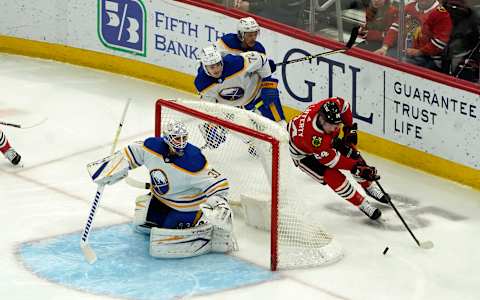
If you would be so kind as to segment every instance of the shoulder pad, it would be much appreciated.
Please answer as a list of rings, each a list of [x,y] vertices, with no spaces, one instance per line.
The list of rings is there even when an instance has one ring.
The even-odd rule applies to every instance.
[[[256,42],[253,48],[253,50],[259,52],[263,54],[266,54],[266,50],[263,45],[259,42]]]
[[[188,143],[184,151],[184,155],[179,157],[175,157],[172,162],[179,167],[189,172],[198,172],[202,170],[206,166],[207,162],[205,157],[199,148],[189,143]]]
[[[229,54],[224,57],[224,69],[222,75],[222,79],[226,79],[225,78],[234,74],[244,69],[244,60],[243,56],[239,55],[235,55]]]
[[[201,66],[200,65],[197,72],[197,76],[195,77],[194,84],[198,92],[201,92],[210,86],[216,83],[216,79],[212,77],[207,75]]]
[[[149,137],[151,138],[147,138],[144,142],[144,147],[157,153],[163,156],[164,155],[168,153],[168,147],[162,137]]]
[[[238,50],[241,50],[241,41],[240,41],[235,33],[228,33],[221,37],[221,39],[225,45],[226,45],[230,48]]]

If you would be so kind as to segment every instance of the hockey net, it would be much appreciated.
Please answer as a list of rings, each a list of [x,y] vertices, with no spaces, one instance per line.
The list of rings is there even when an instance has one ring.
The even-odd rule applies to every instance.
[[[229,106],[199,101],[176,100],[174,101],[159,99],[156,104],[156,118],[155,135],[160,136],[163,125],[172,120],[184,121],[189,131],[189,142],[201,148],[211,166],[227,177],[230,183],[230,201],[243,209],[245,222],[259,228],[264,227],[270,231],[270,266],[272,270],[308,267],[328,264],[339,260],[343,255],[342,249],[332,237],[322,227],[316,219],[309,216],[302,202],[301,194],[297,193],[295,184],[292,184],[290,175],[294,166],[289,154],[287,131],[278,124],[252,112]],[[262,213],[262,202],[267,210]],[[238,247],[242,247],[241,240]],[[261,226],[262,221],[266,226]]]

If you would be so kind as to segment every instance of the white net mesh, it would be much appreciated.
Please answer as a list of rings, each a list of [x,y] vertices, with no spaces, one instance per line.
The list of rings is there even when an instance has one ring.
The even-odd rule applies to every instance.
[[[167,100],[158,100],[157,105],[157,130],[171,120],[184,121],[189,131],[189,142],[201,148],[211,165],[227,177],[230,182],[230,200],[240,205],[243,198],[266,198],[268,211],[263,217],[277,219],[278,226],[271,232],[278,247],[273,247],[271,255],[273,269],[297,268],[322,265],[334,262],[342,257],[341,248],[322,227],[317,220],[312,219],[303,208],[301,194],[297,192],[297,187],[291,183],[293,164],[290,158],[288,147],[288,136],[286,130],[278,124],[252,112],[225,105],[196,101],[175,100],[173,109]],[[213,120],[206,121],[202,119],[202,113],[226,121],[222,126]],[[272,157],[272,145],[277,140],[279,145],[278,156]],[[278,204],[278,214],[270,212],[272,199]],[[272,178],[278,185],[278,198],[272,191]],[[276,173],[275,162],[278,162],[278,177],[271,175]],[[260,133],[265,135],[254,137]]]

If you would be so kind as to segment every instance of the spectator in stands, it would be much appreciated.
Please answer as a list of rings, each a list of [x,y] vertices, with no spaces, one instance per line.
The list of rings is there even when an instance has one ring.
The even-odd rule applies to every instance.
[[[444,0],[443,5],[449,13],[453,24],[453,29],[443,57],[442,71],[448,74],[464,79],[472,81],[478,81],[478,73],[479,75],[478,65],[480,42],[479,36],[480,18],[472,9],[469,3],[464,0]]]
[[[259,12],[252,12],[259,15],[282,23],[288,25],[296,27],[303,29],[305,26],[304,21],[302,16],[304,14],[307,2],[306,0],[267,0],[263,10]]]
[[[234,7],[241,10],[255,14],[259,14],[264,8],[267,3],[265,2],[268,0],[247,0],[249,1],[241,0],[235,0]]]
[[[366,11],[366,23],[360,27],[359,36],[366,40],[357,47],[372,51],[380,48],[382,44],[387,31],[398,16],[398,9],[388,0],[371,0],[369,4],[367,4]]]
[[[440,71],[442,54],[449,40],[450,34],[452,30],[452,23],[448,11],[436,0],[419,0],[405,5],[405,47],[406,61],[413,64]],[[397,19],[388,30],[381,48],[375,51],[377,54],[384,55],[396,44],[399,25],[398,17]]]

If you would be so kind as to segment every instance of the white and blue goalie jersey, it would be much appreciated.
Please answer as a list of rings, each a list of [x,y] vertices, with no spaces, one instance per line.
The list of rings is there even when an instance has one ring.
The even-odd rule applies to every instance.
[[[197,211],[200,209],[200,205],[207,201],[208,197],[217,194],[227,197],[229,186],[228,180],[215,170],[209,167],[206,159],[199,148],[189,143],[187,145],[182,156],[168,156],[169,148],[162,137],[147,138],[143,143],[135,143],[128,146],[123,149],[123,154],[127,159],[131,168],[133,169],[143,165],[148,169],[150,175],[151,189],[152,194],[160,201],[166,205],[176,210],[186,212]]]
[[[262,84],[262,79],[271,75],[271,69],[267,57],[263,54],[256,52],[247,52],[237,55],[226,55],[223,59],[223,70],[220,78],[215,78],[207,75],[202,66],[198,67],[198,72],[194,82],[197,90],[203,100],[225,104],[238,107],[244,106],[257,98]]]

